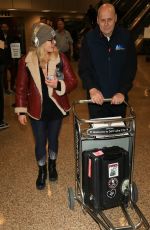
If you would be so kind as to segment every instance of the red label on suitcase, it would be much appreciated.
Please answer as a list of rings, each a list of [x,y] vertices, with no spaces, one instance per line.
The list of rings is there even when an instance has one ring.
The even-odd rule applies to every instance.
[[[91,177],[91,172],[92,168],[91,170],[92,164],[92,162],[90,158],[88,161],[88,177],[92,178]]]
[[[101,156],[105,154],[100,150],[99,150],[95,152],[93,152],[93,155],[97,156]]]

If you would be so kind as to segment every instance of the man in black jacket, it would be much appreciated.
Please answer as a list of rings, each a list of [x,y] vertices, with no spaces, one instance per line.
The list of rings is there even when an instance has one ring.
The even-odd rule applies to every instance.
[[[136,52],[134,44],[130,35],[129,31],[116,25],[117,20],[117,16],[113,5],[109,3],[105,3],[100,6],[98,10],[97,22],[98,26],[93,30],[87,33],[84,40],[81,48],[79,66],[79,74],[83,82],[84,87],[87,89],[88,99],[92,98],[93,104],[89,104],[89,108],[90,118],[104,117],[119,116],[125,117],[126,111],[126,107],[123,102],[128,100],[128,93],[132,86],[132,83],[135,77],[137,65]],[[111,98],[111,103],[103,103],[105,98]]]
[[[14,42],[16,38],[15,37],[10,31],[8,24],[4,23],[1,25],[0,34],[0,40],[4,41],[4,55],[3,62],[4,66],[5,66],[3,75],[4,85],[5,92],[6,94],[10,94],[14,91],[15,83],[15,77],[16,79],[15,72],[15,59],[12,59],[11,55],[11,51],[10,44]],[[7,76],[7,70],[11,71],[10,72],[10,91],[9,88],[9,82]]]
[[[3,79],[4,65],[3,61],[4,63],[4,41],[0,40],[0,130],[3,129],[8,128],[8,124],[4,121],[4,94]]]

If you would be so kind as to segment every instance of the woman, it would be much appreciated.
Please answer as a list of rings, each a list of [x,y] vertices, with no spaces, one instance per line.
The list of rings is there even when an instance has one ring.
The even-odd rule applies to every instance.
[[[36,185],[37,189],[43,189],[46,184],[47,173],[46,160],[46,144],[48,139],[48,159],[49,181],[56,181],[58,177],[56,169],[56,162],[58,151],[58,137],[63,117],[67,115],[70,107],[67,95],[69,93],[77,86],[77,79],[67,59],[64,54],[59,54],[55,40],[55,32],[51,27],[40,22],[39,24],[35,25],[33,29],[32,38],[33,46],[26,56],[21,59],[19,63],[16,87],[16,104],[15,112],[17,113],[19,122],[24,126],[27,122],[27,118],[26,116],[28,113],[35,139],[35,154],[39,169],[38,177],[36,181]]]

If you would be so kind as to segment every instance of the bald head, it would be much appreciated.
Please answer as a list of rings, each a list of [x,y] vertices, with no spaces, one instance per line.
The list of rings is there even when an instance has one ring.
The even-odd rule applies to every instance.
[[[104,3],[106,4],[103,4],[99,7],[98,12],[98,14],[105,11],[110,11],[115,14],[115,9],[113,5],[109,3]]]
[[[117,17],[114,6],[112,4],[108,3],[101,5],[98,10],[97,20],[98,26],[99,24],[100,29],[104,35],[104,36],[109,37],[111,36],[115,26],[117,19]]]

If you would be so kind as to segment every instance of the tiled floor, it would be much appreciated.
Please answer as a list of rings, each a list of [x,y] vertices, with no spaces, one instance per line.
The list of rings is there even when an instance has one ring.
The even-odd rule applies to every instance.
[[[12,105],[14,99],[12,95],[6,95],[5,102],[6,119],[11,127],[0,132],[0,230],[98,230],[99,228],[96,222],[88,215],[83,212],[80,206],[76,201],[74,212],[68,208],[67,190],[69,186],[74,189],[74,170],[75,166],[74,159],[73,128],[72,112],[69,117],[64,119],[59,141],[59,150],[58,165],[57,165],[59,176],[58,182],[54,183],[47,182],[46,190],[42,191],[36,190],[35,183],[37,172],[37,167],[34,155],[34,144],[31,129],[29,124],[25,127],[20,126],[14,113]],[[134,171],[134,179],[138,188],[139,198],[137,203],[140,208],[147,219],[150,223],[150,149],[149,145],[150,139],[150,92],[144,90],[150,86],[150,63],[145,62],[145,56],[138,56],[138,71],[134,86],[130,94],[130,103],[133,107],[137,115],[136,124],[135,154]],[[78,89],[70,95],[70,100],[85,98],[85,94],[80,83]],[[113,216],[113,218],[121,223],[123,220],[118,210],[109,210],[109,216]],[[81,115],[85,116],[86,110],[83,110]],[[76,70],[76,62],[74,66]]]

